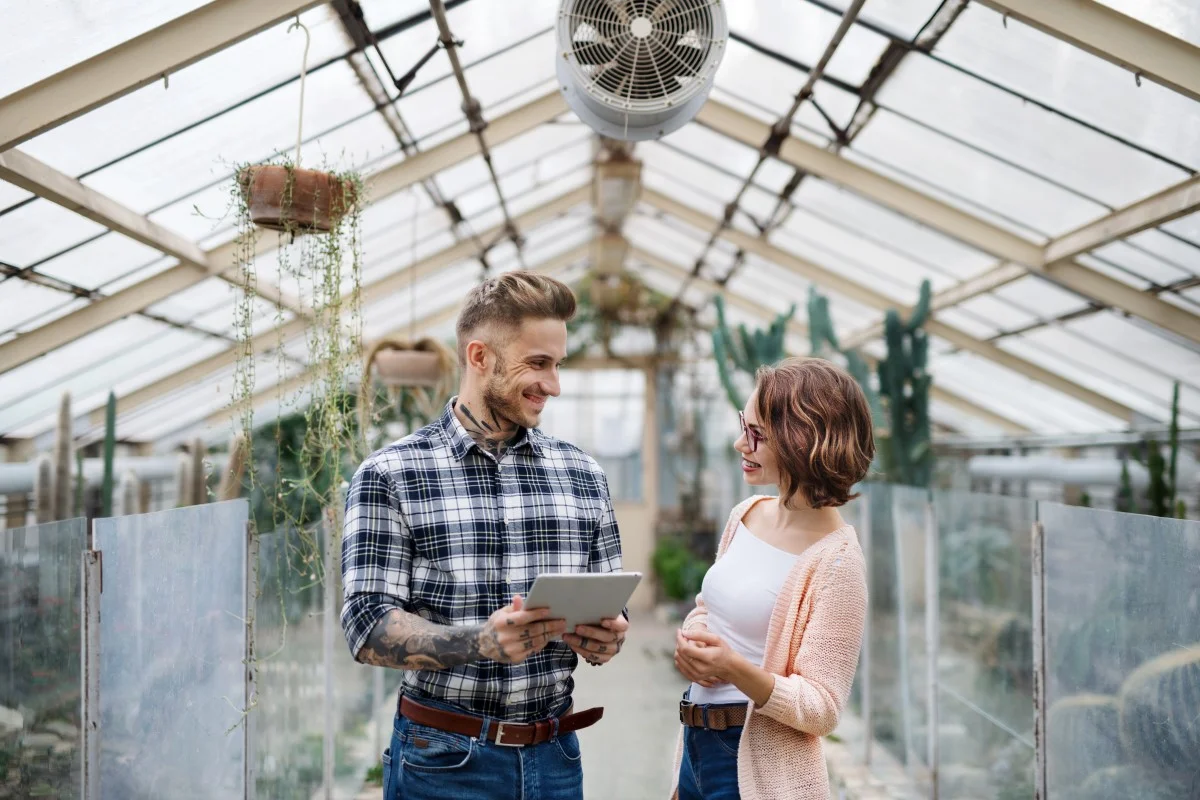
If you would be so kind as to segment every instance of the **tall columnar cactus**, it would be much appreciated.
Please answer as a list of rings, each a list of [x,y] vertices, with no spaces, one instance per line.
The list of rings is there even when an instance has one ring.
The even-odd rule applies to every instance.
[[[1129,756],[1143,765],[1185,775],[1200,775],[1200,690],[1200,646],[1192,646],[1167,653],[1143,664],[1126,679],[1119,692],[1120,712],[1120,730],[1123,744]]]
[[[34,498],[35,520],[38,524],[54,521],[53,472],[51,460],[43,454],[35,460],[34,485]]]
[[[862,389],[870,406],[876,430],[886,430],[887,426],[886,416],[879,394],[872,385],[870,368],[868,363],[856,349],[842,349],[837,338],[829,308],[828,298],[820,294],[815,287],[810,286],[808,302],[808,319],[811,355],[827,359],[834,353],[840,354],[845,358],[848,371]]]
[[[109,393],[106,409],[106,422],[103,455],[103,476],[101,493],[102,517],[111,517],[113,508],[114,474],[114,464],[116,433],[116,398],[114,392]]]
[[[73,499],[71,490],[72,476],[72,430],[70,393],[64,393],[61,399],[55,434],[53,457],[53,520],[65,520],[71,516]]]
[[[884,332],[888,355],[877,367],[881,395],[886,399],[890,435],[881,449],[886,476],[893,482],[916,486],[928,486],[932,478],[934,458],[931,443],[931,424],[929,409],[931,378],[927,372],[928,340],[923,328],[929,314],[931,299],[931,285],[927,279],[921,283],[919,300],[908,320],[904,322],[896,310],[889,310],[885,317]]]
[[[736,338],[726,321],[723,297],[717,295],[715,302],[719,321],[713,332],[714,355],[718,366],[720,377],[731,403],[740,411],[744,406],[745,402],[734,380],[734,371],[739,370],[753,377],[760,366],[775,364],[786,357],[785,340],[788,323],[795,313],[796,307],[793,303],[788,313],[779,315],[767,330],[749,331],[745,325],[738,325]]]
[[[192,462],[190,454],[181,452],[178,456],[176,471],[176,505],[178,509],[192,505],[191,497],[193,484],[192,471]]]
[[[1176,382],[1173,389],[1171,415],[1168,432],[1167,455],[1163,454],[1159,441],[1155,438],[1148,438],[1145,443],[1145,459],[1144,464],[1148,473],[1148,485],[1146,495],[1146,513],[1160,517],[1183,517],[1181,510],[1177,504],[1178,496],[1177,473],[1179,442],[1179,398],[1180,384]],[[1134,510],[1119,508],[1117,510]]]
[[[190,494],[190,505],[200,505],[208,502],[207,480],[208,476],[205,467],[205,458],[206,450],[203,440],[198,437],[193,439],[189,449],[189,454],[191,461],[191,468],[190,472],[192,483]]]
[[[217,500],[222,501],[237,499],[241,494],[244,475],[249,457],[249,439],[244,432],[238,432],[232,437],[229,448],[229,460],[219,482],[217,492]]]

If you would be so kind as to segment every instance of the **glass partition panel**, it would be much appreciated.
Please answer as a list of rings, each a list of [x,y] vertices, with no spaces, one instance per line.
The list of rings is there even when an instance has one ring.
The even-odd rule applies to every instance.
[[[1049,798],[1195,798],[1200,787],[1200,586],[1200,523],[1118,513],[1043,503],[1037,508],[1044,535],[1048,794]]]
[[[250,718],[252,760],[258,797],[310,797],[321,785],[323,777],[323,747],[324,737],[322,703],[325,688],[322,640],[323,592],[319,559],[319,531],[313,530],[282,529],[258,536],[258,588],[255,617],[256,702]]]
[[[0,796],[77,798],[80,785],[79,770],[81,555],[86,546],[86,521],[80,518],[25,527],[0,530]]]
[[[1031,584],[1031,535],[1036,503],[1027,499],[961,492],[933,491],[933,498],[938,530],[939,556],[939,758],[942,777],[939,796],[947,800],[981,797],[1032,797],[1034,752]]]
[[[223,800],[244,795],[245,735],[242,726],[245,705],[247,501],[236,500],[150,514],[95,520],[94,547],[102,553],[103,577],[100,636],[99,679],[101,733],[99,773],[101,797],[123,800],[147,800],[167,797]]]
[[[927,765],[929,720],[927,662],[928,644],[926,612],[926,517],[929,500],[929,490],[896,485],[890,488],[891,497],[895,576],[897,591],[897,610],[895,628],[899,648],[897,664],[900,696],[903,707],[902,722],[906,751],[900,755],[910,765]]]

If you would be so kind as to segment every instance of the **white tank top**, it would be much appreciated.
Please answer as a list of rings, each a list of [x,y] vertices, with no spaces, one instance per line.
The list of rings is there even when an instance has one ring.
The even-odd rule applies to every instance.
[[[701,592],[707,611],[707,627],[710,632],[720,637],[736,652],[752,663],[761,666],[764,659],[767,634],[777,597],[789,573],[800,556],[779,549],[758,538],[740,523],[727,551],[708,571],[703,580]],[[689,701],[698,704],[749,703],[749,698],[730,683],[708,689],[692,683]]]

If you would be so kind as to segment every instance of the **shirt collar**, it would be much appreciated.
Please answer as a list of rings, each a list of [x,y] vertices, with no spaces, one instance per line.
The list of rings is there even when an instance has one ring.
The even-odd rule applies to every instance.
[[[454,396],[449,400],[438,423],[449,444],[455,459],[461,461],[472,448],[478,448],[478,445],[466,430],[454,412],[458,397]],[[517,450],[528,447],[535,456],[542,457],[545,451],[545,436],[539,429],[523,429],[523,435],[510,449]]]

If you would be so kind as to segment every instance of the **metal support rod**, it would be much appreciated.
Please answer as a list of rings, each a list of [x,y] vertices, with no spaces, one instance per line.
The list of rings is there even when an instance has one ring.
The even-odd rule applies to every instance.
[[[704,261],[724,230],[729,226],[745,193],[752,184],[758,172],[767,158],[778,152],[779,144],[788,136],[793,118],[805,100],[810,97],[817,81],[821,79],[827,66],[845,35],[856,19],[866,0],[854,0],[843,13],[838,27],[818,62],[809,73],[807,80],[796,95],[788,112],[774,124],[770,136],[761,148],[756,162],[750,173],[742,182],[732,201],[726,206],[724,216],[697,259],[690,276],[682,282],[678,291],[671,304],[671,311],[677,308],[693,279],[699,277]],[[743,257],[741,253],[730,272],[736,269]]]
[[[927,716],[927,756],[931,787],[931,800],[938,800],[939,794],[940,752],[939,748],[940,728],[938,659],[940,650],[939,638],[940,634],[939,616],[940,612],[939,591],[939,541],[936,514],[931,497],[925,505],[925,605],[926,639]]]
[[[875,596],[873,589],[873,568],[871,496],[871,485],[863,488],[860,540],[865,556],[865,567],[868,590],[868,607],[865,619],[861,656],[862,679],[861,683],[862,697],[861,707],[865,732],[863,762],[866,766],[871,763],[874,734],[873,723],[872,682],[872,618],[870,598]]]
[[[478,100],[471,95],[458,54],[457,49],[462,43],[455,40],[449,26],[444,5],[442,0],[430,0],[430,7],[437,24],[442,45],[446,51],[463,98],[462,109],[472,132],[477,138],[481,155],[492,179],[503,215],[506,230],[517,249],[519,258],[523,242],[512,219],[497,176],[488,144],[484,135],[487,124],[482,115],[482,109]]]
[[[92,550],[90,542],[87,549],[82,553],[81,564],[82,579],[81,642],[81,800],[100,800],[100,710],[99,706],[100,606],[102,583],[102,552]]]
[[[1047,800],[1047,710],[1049,699],[1048,695],[1046,657],[1046,585],[1045,562],[1045,532],[1041,521],[1034,521],[1032,528],[1032,585],[1033,649],[1034,729],[1035,761],[1034,790],[1034,800]]]

